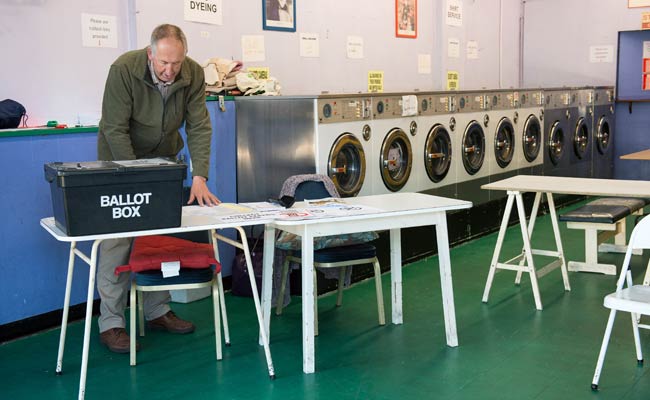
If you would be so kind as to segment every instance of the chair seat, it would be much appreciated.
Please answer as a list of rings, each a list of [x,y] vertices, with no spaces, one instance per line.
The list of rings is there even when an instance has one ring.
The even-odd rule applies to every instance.
[[[376,250],[375,246],[366,243],[353,245],[328,248],[318,250],[314,252],[314,263],[334,263],[346,261],[352,261],[356,259],[366,259],[376,257]],[[301,252],[297,251],[294,256],[301,257]]]
[[[650,315],[650,286],[636,285],[607,295],[604,300],[604,306],[608,308],[645,315]]]
[[[135,281],[138,286],[150,286],[171,285],[186,284],[210,282],[213,278],[214,272],[211,267],[198,269],[194,268],[181,268],[178,276],[164,278],[162,272],[159,270],[155,270],[143,271],[135,274]]]

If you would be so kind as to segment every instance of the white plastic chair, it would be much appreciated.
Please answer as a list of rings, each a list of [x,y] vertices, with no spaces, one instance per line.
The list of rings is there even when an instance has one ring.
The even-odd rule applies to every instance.
[[[643,364],[643,358],[640,341],[639,328],[650,329],[650,326],[639,324],[640,315],[650,315],[650,288],[647,284],[639,285],[634,285],[629,268],[633,249],[650,249],[650,217],[644,217],[633,230],[615,291],[604,298],[604,306],[611,309],[592,382],[591,387],[593,391],[598,390],[598,383],[617,311],[623,311],[631,313],[631,317],[638,365]],[[648,276],[649,263],[646,272],[646,281]],[[628,287],[623,287],[626,282]]]

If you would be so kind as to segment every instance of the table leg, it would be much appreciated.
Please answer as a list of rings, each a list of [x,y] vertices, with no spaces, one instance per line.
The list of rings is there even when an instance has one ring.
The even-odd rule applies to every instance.
[[[490,268],[483,295],[482,302],[487,303],[489,296],[489,294],[496,270],[497,265],[504,239],[513,206],[515,195],[518,192],[508,192],[508,197],[497,239],[497,241],[490,266]]]
[[[56,374],[58,375],[62,374],[62,367],[66,336],[69,310],[71,287],[74,270],[75,252],[76,242],[71,242],[70,245],[69,260],[67,272],[66,286],[64,300],[64,304],[59,344],[56,369]]]
[[[273,278],[273,268],[275,244],[275,228],[267,224],[265,227],[264,238],[263,261],[262,294],[262,305],[265,330],[270,340],[270,324]],[[260,331],[259,344],[263,345],[261,333]]]
[[[561,269],[564,285],[566,291],[571,291],[569,280],[566,263],[563,250],[560,233],[558,220],[556,212],[555,207],[554,201],[552,193],[546,193],[549,206],[549,210],[551,215],[551,219],[555,237],[556,247],[559,254],[558,255],[561,261]]]
[[[519,216],[522,237],[523,239],[524,249],[527,265],[527,272],[529,273],[536,307],[537,310],[542,310],[541,296],[540,295],[536,272],[534,264],[529,232],[527,228],[525,211],[523,198],[520,192],[517,192],[516,197],[517,208]]]
[[[88,364],[89,348],[91,330],[92,314],[92,310],[94,298],[94,292],[96,275],[97,259],[98,248],[102,240],[94,240],[91,253],[87,297],[87,299],[83,347],[79,392],[78,396],[79,400],[83,400],[85,396],[85,391],[87,371]]]
[[[390,243],[391,277],[392,321],[393,324],[403,324],[402,292],[402,276],[401,253],[401,229],[390,229]]]
[[[443,310],[445,322],[447,345],[451,347],[458,347],[458,342],[454,302],[451,265],[449,249],[449,244],[446,217],[445,211],[438,213],[438,221],[436,224],[436,233],[442,294]]]
[[[302,311],[303,327],[302,331],[303,343],[303,372],[309,374],[315,372],[315,351],[314,336],[315,332],[314,319],[314,280],[313,276],[314,272],[313,259],[313,238],[306,225],[303,229],[301,250],[302,262],[301,268],[302,284]]]
[[[537,192],[535,197],[530,219],[528,225],[528,234],[529,240],[532,239],[532,236],[537,216],[540,204],[541,204],[542,192]],[[523,271],[519,270],[516,275],[515,282],[516,285],[520,285],[521,280],[522,272]],[[526,257],[522,257],[519,263],[520,267],[524,265],[526,261]],[[522,247],[522,255],[524,251]]]
[[[253,298],[255,307],[260,330],[260,334],[264,348],[264,349],[269,375],[271,379],[275,379],[275,374],[270,351],[268,337],[263,316],[255,278],[252,260],[250,256],[250,250],[247,241],[245,231],[240,227],[237,228],[242,240],[243,249],[249,274],[249,280],[251,285]]]

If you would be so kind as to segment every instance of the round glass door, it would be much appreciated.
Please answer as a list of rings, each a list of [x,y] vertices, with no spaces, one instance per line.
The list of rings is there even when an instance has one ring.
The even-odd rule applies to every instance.
[[[529,162],[534,161],[537,157],[541,148],[540,144],[542,141],[542,135],[541,126],[539,120],[535,115],[531,114],[528,117],[524,125],[522,142],[523,146],[523,151],[525,159]]]
[[[601,154],[605,154],[610,145],[611,137],[610,124],[609,119],[605,116],[600,116],[597,127],[596,141],[598,152]]]
[[[484,132],[481,126],[477,121],[473,120],[467,126],[463,135],[462,142],[462,159],[465,170],[471,175],[476,174],[482,166],[485,155],[485,137]]]
[[[497,163],[499,167],[504,168],[508,166],[512,160],[514,155],[515,141],[515,137],[514,128],[509,118],[502,118],[497,125],[494,143],[494,150]]]
[[[436,183],[441,182],[445,177],[450,169],[452,157],[452,147],[450,135],[443,125],[438,125],[433,126],[430,130],[425,141],[424,154],[424,161],[427,174],[430,180]]]
[[[366,167],[365,153],[360,141],[351,133],[347,132],[340,135],[333,144],[330,151],[328,159],[328,176],[331,178],[339,193],[343,197],[351,197],[357,195],[361,189],[363,185],[365,177]]]
[[[404,131],[398,128],[393,128],[385,137],[381,148],[380,159],[380,167],[382,180],[387,188],[392,191],[398,191],[405,185],[409,178],[412,166],[412,150],[410,142]]]
[[[573,138],[573,146],[575,155],[581,160],[587,153],[589,141],[589,131],[584,117],[580,117],[576,125]]]
[[[557,165],[563,155],[564,151],[564,133],[559,121],[555,121],[551,127],[549,132],[548,153],[551,161],[553,165]]]

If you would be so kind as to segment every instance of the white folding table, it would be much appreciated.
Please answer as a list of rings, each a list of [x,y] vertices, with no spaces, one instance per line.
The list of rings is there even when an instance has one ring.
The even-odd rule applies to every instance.
[[[246,221],[228,222],[223,222],[220,218],[228,215],[241,214],[242,210],[235,206],[225,204],[215,207],[204,207],[204,212],[197,211],[197,207],[183,207],[181,227],[140,231],[90,235],[82,236],[68,236],[56,226],[54,218],[45,218],[40,221],[41,226],[57,240],[70,243],[70,250],[60,340],[57,360],[56,373],[61,375],[71,289],[75,257],[78,257],[90,266],[88,284],[81,372],[78,399],[84,399],[85,391],[91,328],[92,308],[94,297],[95,279],[99,244],[105,239],[130,238],[141,236],[182,233],[180,232],[210,231],[216,260],[219,260],[216,240],[220,240],[243,250],[249,270],[253,270],[245,232],[241,227],[269,223],[269,219],[252,218]],[[249,274],[258,321],[260,328],[260,340],[264,348],[269,374],[273,379],[274,371],[268,341],[268,336],[264,323],[254,275]],[[218,229],[235,228],[240,234],[242,242],[238,242],[216,233]],[[76,243],[85,241],[93,241],[90,257],[77,248]],[[224,304],[223,293],[220,292],[220,303]]]
[[[536,307],[539,311],[543,309],[537,279],[557,268],[561,268],[565,290],[570,292],[570,286],[553,197],[554,194],[621,197],[650,197],[650,181],[603,179],[520,175],[481,186],[483,189],[507,191],[507,201],[496,244],[482,300],[487,303],[492,283],[497,269],[504,269],[517,271],[515,283],[520,283],[522,273],[529,273]],[[555,250],[532,249],[531,240],[537,214],[543,193],[547,196],[556,246]],[[513,258],[504,262],[498,262],[511,212],[515,201],[516,201],[520,227],[523,240],[523,248],[521,253]],[[529,224],[526,221],[522,193],[531,192],[536,192]],[[540,255],[555,258],[552,262],[537,270],[534,265],[533,255]]]
[[[446,216],[447,211],[470,208],[471,202],[415,193],[396,193],[383,195],[366,196],[342,199],[346,204],[372,207],[376,210],[368,214],[296,220],[276,220],[267,224],[265,230],[262,299],[265,326],[268,333],[270,326],[272,274],[275,234],[276,228],[301,236],[302,280],[302,302],[303,372],[307,373],[315,373],[314,326],[313,241],[314,237],[369,231],[390,230],[390,237],[392,320],[393,324],[402,324],[402,309],[401,228],[435,225],[447,345],[453,347],[458,346],[456,327]],[[297,203],[294,207],[301,207],[302,203]]]

